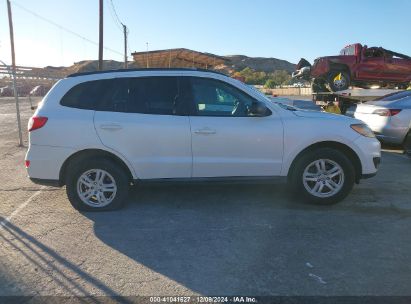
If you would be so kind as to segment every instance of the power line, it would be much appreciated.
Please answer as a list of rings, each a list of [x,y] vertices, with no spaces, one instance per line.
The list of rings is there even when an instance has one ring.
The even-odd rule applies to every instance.
[[[110,14],[116,26],[119,30],[123,31],[123,24],[119,18],[112,0],[107,0],[106,2],[108,3]]]
[[[124,68],[127,68],[128,64],[128,55],[127,57],[128,51],[128,44],[127,42],[128,38],[129,30],[126,25],[122,22],[118,16],[116,9],[114,5],[113,0],[107,0],[110,4],[110,12],[115,24],[123,31],[124,39]]]
[[[51,20],[38,14],[35,12],[28,9],[14,1],[12,1],[13,5],[14,5],[32,15],[62,30],[86,41],[94,45],[98,46],[98,43],[75,32]],[[117,51],[108,47],[104,46],[104,49],[113,53],[123,56],[123,53]]]

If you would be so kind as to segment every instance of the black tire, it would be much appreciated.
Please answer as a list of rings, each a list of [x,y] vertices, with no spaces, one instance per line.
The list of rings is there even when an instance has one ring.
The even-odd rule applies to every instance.
[[[402,90],[406,90],[408,88],[409,84],[407,83],[401,83],[403,84],[399,84],[397,85],[398,89]]]
[[[350,84],[350,76],[348,72],[339,70],[333,70],[328,74],[327,81],[327,87],[330,91],[335,92],[345,90],[349,88]],[[335,78],[340,75],[341,73],[341,79],[339,83],[335,82]]]
[[[411,132],[410,130],[405,138],[403,145],[404,149],[404,153],[410,157],[411,157]]]
[[[66,192],[70,202],[75,209],[82,211],[104,211],[120,209],[124,204],[128,196],[130,182],[125,170],[108,159],[100,158],[98,159],[86,159],[78,163],[74,163],[68,166],[66,182]],[[110,174],[114,180],[117,190],[114,196],[110,203],[104,206],[92,206],[85,203],[80,197],[77,190],[77,182],[82,174],[93,169],[98,169],[103,170]]]
[[[314,93],[326,92],[328,92],[330,91],[326,88],[325,81],[322,79],[314,79],[311,81],[311,85],[312,91]]]
[[[355,170],[351,162],[346,155],[336,149],[328,148],[321,148],[309,151],[302,155],[296,162],[289,175],[289,185],[294,194],[303,199],[304,201],[321,205],[329,205],[337,203],[345,198],[352,189],[355,181]],[[330,196],[319,197],[312,194],[307,190],[303,180],[304,170],[315,161],[321,159],[329,160],[339,165],[343,172],[343,179],[341,179],[341,187],[338,192]],[[316,184],[319,180],[312,182]],[[324,181],[320,182],[324,184]]]

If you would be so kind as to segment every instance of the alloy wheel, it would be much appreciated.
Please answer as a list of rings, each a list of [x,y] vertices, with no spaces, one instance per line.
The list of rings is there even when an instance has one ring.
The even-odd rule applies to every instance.
[[[324,198],[330,197],[338,193],[342,188],[344,184],[344,172],[342,168],[339,164],[332,160],[328,159],[319,159],[310,163],[305,169],[303,173],[303,184],[306,190],[312,195],[317,197]]]
[[[100,169],[90,169],[82,174],[77,181],[77,192],[80,199],[86,204],[92,207],[104,207],[110,204],[114,199],[116,195],[117,191],[117,186],[114,178],[107,171]]]

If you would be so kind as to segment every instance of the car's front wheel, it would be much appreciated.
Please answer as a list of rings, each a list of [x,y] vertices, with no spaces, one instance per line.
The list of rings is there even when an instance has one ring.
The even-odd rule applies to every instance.
[[[329,91],[326,87],[325,81],[322,79],[313,79],[311,82],[311,88],[313,93],[329,92]]]
[[[73,164],[69,167],[66,186],[67,197],[75,209],[86,211],[98,211],[119,209],[124,203],[128,195],[129,187],[129,183],[127,175],[124,170],[108,159],[97,159],[84,161],[78,164]]]
[[[355,180],[355,171],[352,164],[345,154],[337,150],[330,148],[321,148],[307,152],[298,159],[290,175],[290,181],[293,191],[307,201],[319,204],[333,204],[339,202],[347,196],[353,187]]]

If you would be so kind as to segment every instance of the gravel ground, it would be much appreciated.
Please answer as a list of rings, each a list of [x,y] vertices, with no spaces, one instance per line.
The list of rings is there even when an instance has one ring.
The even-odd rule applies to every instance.
[[[282,185],[211,185],[141,186],[134,189],[125,210],[105,213],[79,213],[72,208],[65,195],[65,190],[34,185],[28,179],[23,165],[26,148],[18,148],[14,100],[2,98],[0,102],[0,223],[0,295],[122,295],[314,295],[411,295],[411,169],[411,162],[396,149],[390,148],[383,153],[383,162],[379,174],[374,178],[362,181],[345,201],[330,207],[320,207],[303,204],[289,198]],[[23,127],[32,112],[26,99],[21,99]],[[24,137],[27,146],[26,131]]]

